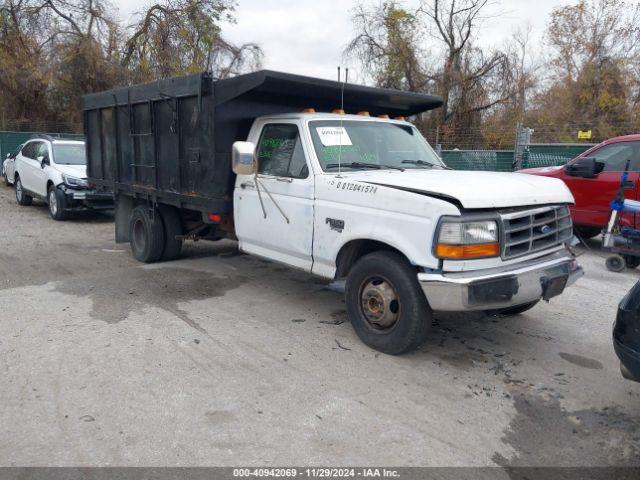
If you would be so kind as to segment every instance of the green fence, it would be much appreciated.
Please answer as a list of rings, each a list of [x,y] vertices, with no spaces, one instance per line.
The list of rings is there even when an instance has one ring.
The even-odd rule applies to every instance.
[[[512,171],[512,166],[514,158],[514,152],[511,150],[446,150],[441,152],[441,159],[450,167],[457,170],[472,170],[495,171]]]
[[[503,171],[512,171],[514,162],[514,150],[442,150],[441,158],[449,167],[458,170]],[[526,148],[523,155],[522,168],[530,168],[563,165],[590,148],[593,144],[532,144]]]
[[[27,140],[38,134],[43,134],[40,132],[22,132],[0,131],[0,159],[4,159],[8,153],[12,153],[14,151],[23,143]],[[84,139],[84,135],[80,134],[70,134],[48,133],[50,136],[82,140]]]

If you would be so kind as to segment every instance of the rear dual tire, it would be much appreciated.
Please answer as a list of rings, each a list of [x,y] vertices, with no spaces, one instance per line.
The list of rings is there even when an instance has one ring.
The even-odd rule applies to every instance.
[[[157,208],[140,205],[133,210],[130,222],[129,231],[130,246],[134,257],[141,262],[148,263],[171,260],[179,256],[183,240],[176,238],[182,231],[179,215],[177,211],[171,207],[165,206]]]

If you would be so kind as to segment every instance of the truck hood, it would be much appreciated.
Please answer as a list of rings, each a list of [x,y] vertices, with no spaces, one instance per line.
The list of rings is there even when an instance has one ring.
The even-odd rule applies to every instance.
[[[343,173],[342,176],[351,180],[439,197],[456,200],[465,208],[471,209],[512,207],[562,203],[574,203],[574,198],[564,183],[560,179],[514,173],[443,170],[428,170],[408,169],[404,171],[372,171]]]
[[[77,178],[86,179],[87,177],[86,169],[86,165],[70,165],[56,164],[55,167],[60,173]]]

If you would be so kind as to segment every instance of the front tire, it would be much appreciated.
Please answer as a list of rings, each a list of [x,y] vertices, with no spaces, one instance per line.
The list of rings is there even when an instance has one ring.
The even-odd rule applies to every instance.
[[[135,258],[140,261],[146,263],[152,263],[158,261],[162,256],[164,245],[164,230],[159,210],[143,205],[134,208],[131,216],[129,230],[131,250]]]
[[[66,201],[64,193],[59,189],[52,185],[49,189],[47,196],[48,206],[48,210],[50,215],[53,220],[60,221],[67,219],[66,205]]]
[[[22,206],[27,206],[31,205],[33,200],[32,197],[25,193],[20,177],[16,175],[15,186],[15,192],[17,203]]]
[[[361,258],[352,268],[347,278],[345,296],[348,315],[355,332],[364,343],[374,349],[388,354],[397,355],[416,349],[425,341],[432,322],[432,311],[418,282],[416,271],[403,256],[394,252],[381,251],[369,254]]]

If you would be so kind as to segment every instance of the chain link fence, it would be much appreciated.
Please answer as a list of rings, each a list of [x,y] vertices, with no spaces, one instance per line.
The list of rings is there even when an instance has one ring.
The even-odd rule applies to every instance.
[[[55,137],[72,139],[77,140],[84,140],[84,134],[66,133],[30,132],[0,131],[0,161],[3,161],[9,153],[13,153],[19,146],[35,135],[40,135],[44,133]]]

